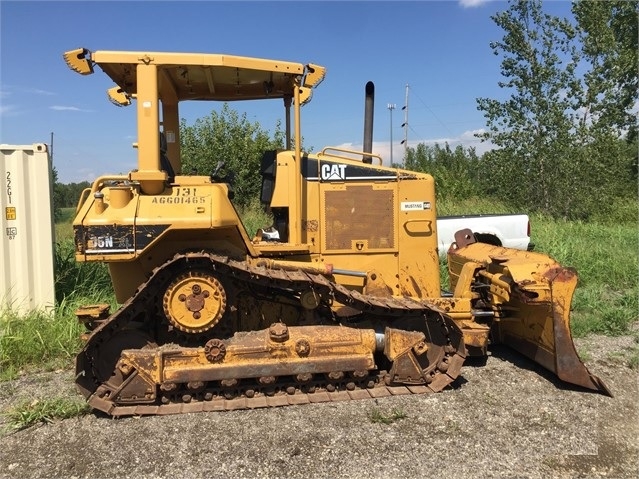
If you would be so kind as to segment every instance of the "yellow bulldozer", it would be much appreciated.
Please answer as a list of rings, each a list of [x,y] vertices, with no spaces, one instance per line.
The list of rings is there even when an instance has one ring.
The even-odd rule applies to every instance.
[[[301,109],[326,75],[321,65],[216,54],[79,50],[63,53],[69,68],[85,76],[98,66],[116,83],[107,93],[115,104],[137,107],[137,168],[126,175],[101,176],[80,196],[74,226],[76,260],[107,263],[119,308],[111,314],[107,305],[89,305],[78,310],[78,318],[87,325],[86,341],[76,360],[77,386],[92,407],[113,416],[241,409],[438,392],[454,383],[467,356],[486,356],[488,344],[506,343],[554,373],[565,382],[610,395],[602,381],[587,370],[576,354],[569,327],[571,298],[577,282],[576,272],[539,253],[520,251],[478,243],[470,230],[459,231],[448,255],[450,292],[441,292],[434,181],[430,175],[384,165],[381,157],[372,153],[372,83],[366,86],[363,152],[328,147],[315,154],[301,151]],[[276,100],[283,102],[286,137],[285,149],[264,152],[261,161],[261,202],[273,216],[273,226],[248,234],[230,198],[230,186],[215,176],[185,175],[181,170],[179,104],[186,101],[229,101]]]

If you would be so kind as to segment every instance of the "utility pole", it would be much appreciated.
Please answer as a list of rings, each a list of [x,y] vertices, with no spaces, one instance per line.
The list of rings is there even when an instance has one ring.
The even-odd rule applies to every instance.
[[[405,104],[402,108],[404,111],[404,122],[401,127],[404,128],[404,138],[401,143],[404,145],[404,157],[406,156],[406,152],[408,145],[408,136],[407,138],[408,132],[408,100],[409,84],[406,84],[405,100]]]
[[[393,164],[393,127],[392,123],[393,111],[396,107],[396,105],[394,104],[389,103],[388,106],[387,106],[390,112],[390,159],[391,167]]]

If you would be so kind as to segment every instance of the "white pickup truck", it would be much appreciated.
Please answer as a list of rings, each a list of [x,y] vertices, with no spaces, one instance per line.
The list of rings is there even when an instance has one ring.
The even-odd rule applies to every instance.
[[[474,232],[477,241],[495,245],[524,250],[532,250],[534,245],[530,241],[530,221],[527,214],[498,214],[496,215],[471,215],[439,217],[437,221],[438,249],[440,257],[445,257],[450,246],[454,241],[454,235],[457,231],[467,228]]]

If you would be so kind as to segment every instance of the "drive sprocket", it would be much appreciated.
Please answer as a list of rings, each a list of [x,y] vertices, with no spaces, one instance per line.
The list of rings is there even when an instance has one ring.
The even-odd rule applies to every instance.
[[[184,332],[193,334],[208,331],[216,325],[225,313],[227,301],[225,289],[219,280],[206,271],[192,270],[183,273],[176,277],[167,287],[163,297],[163,307],[166,317],[173,326]]]

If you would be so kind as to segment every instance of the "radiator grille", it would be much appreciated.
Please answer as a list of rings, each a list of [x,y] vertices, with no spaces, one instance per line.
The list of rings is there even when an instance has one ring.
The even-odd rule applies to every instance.
[[[365,245],[365,249],[370,250],[395,248],[395,224],[394,191],[389,189],[375,189],[371,186],[347,186],[345,190],[333,190],[325,192],[325,221],[324,228],[326,250],[335,250],[354,249],[354,244],[358,242]]]

